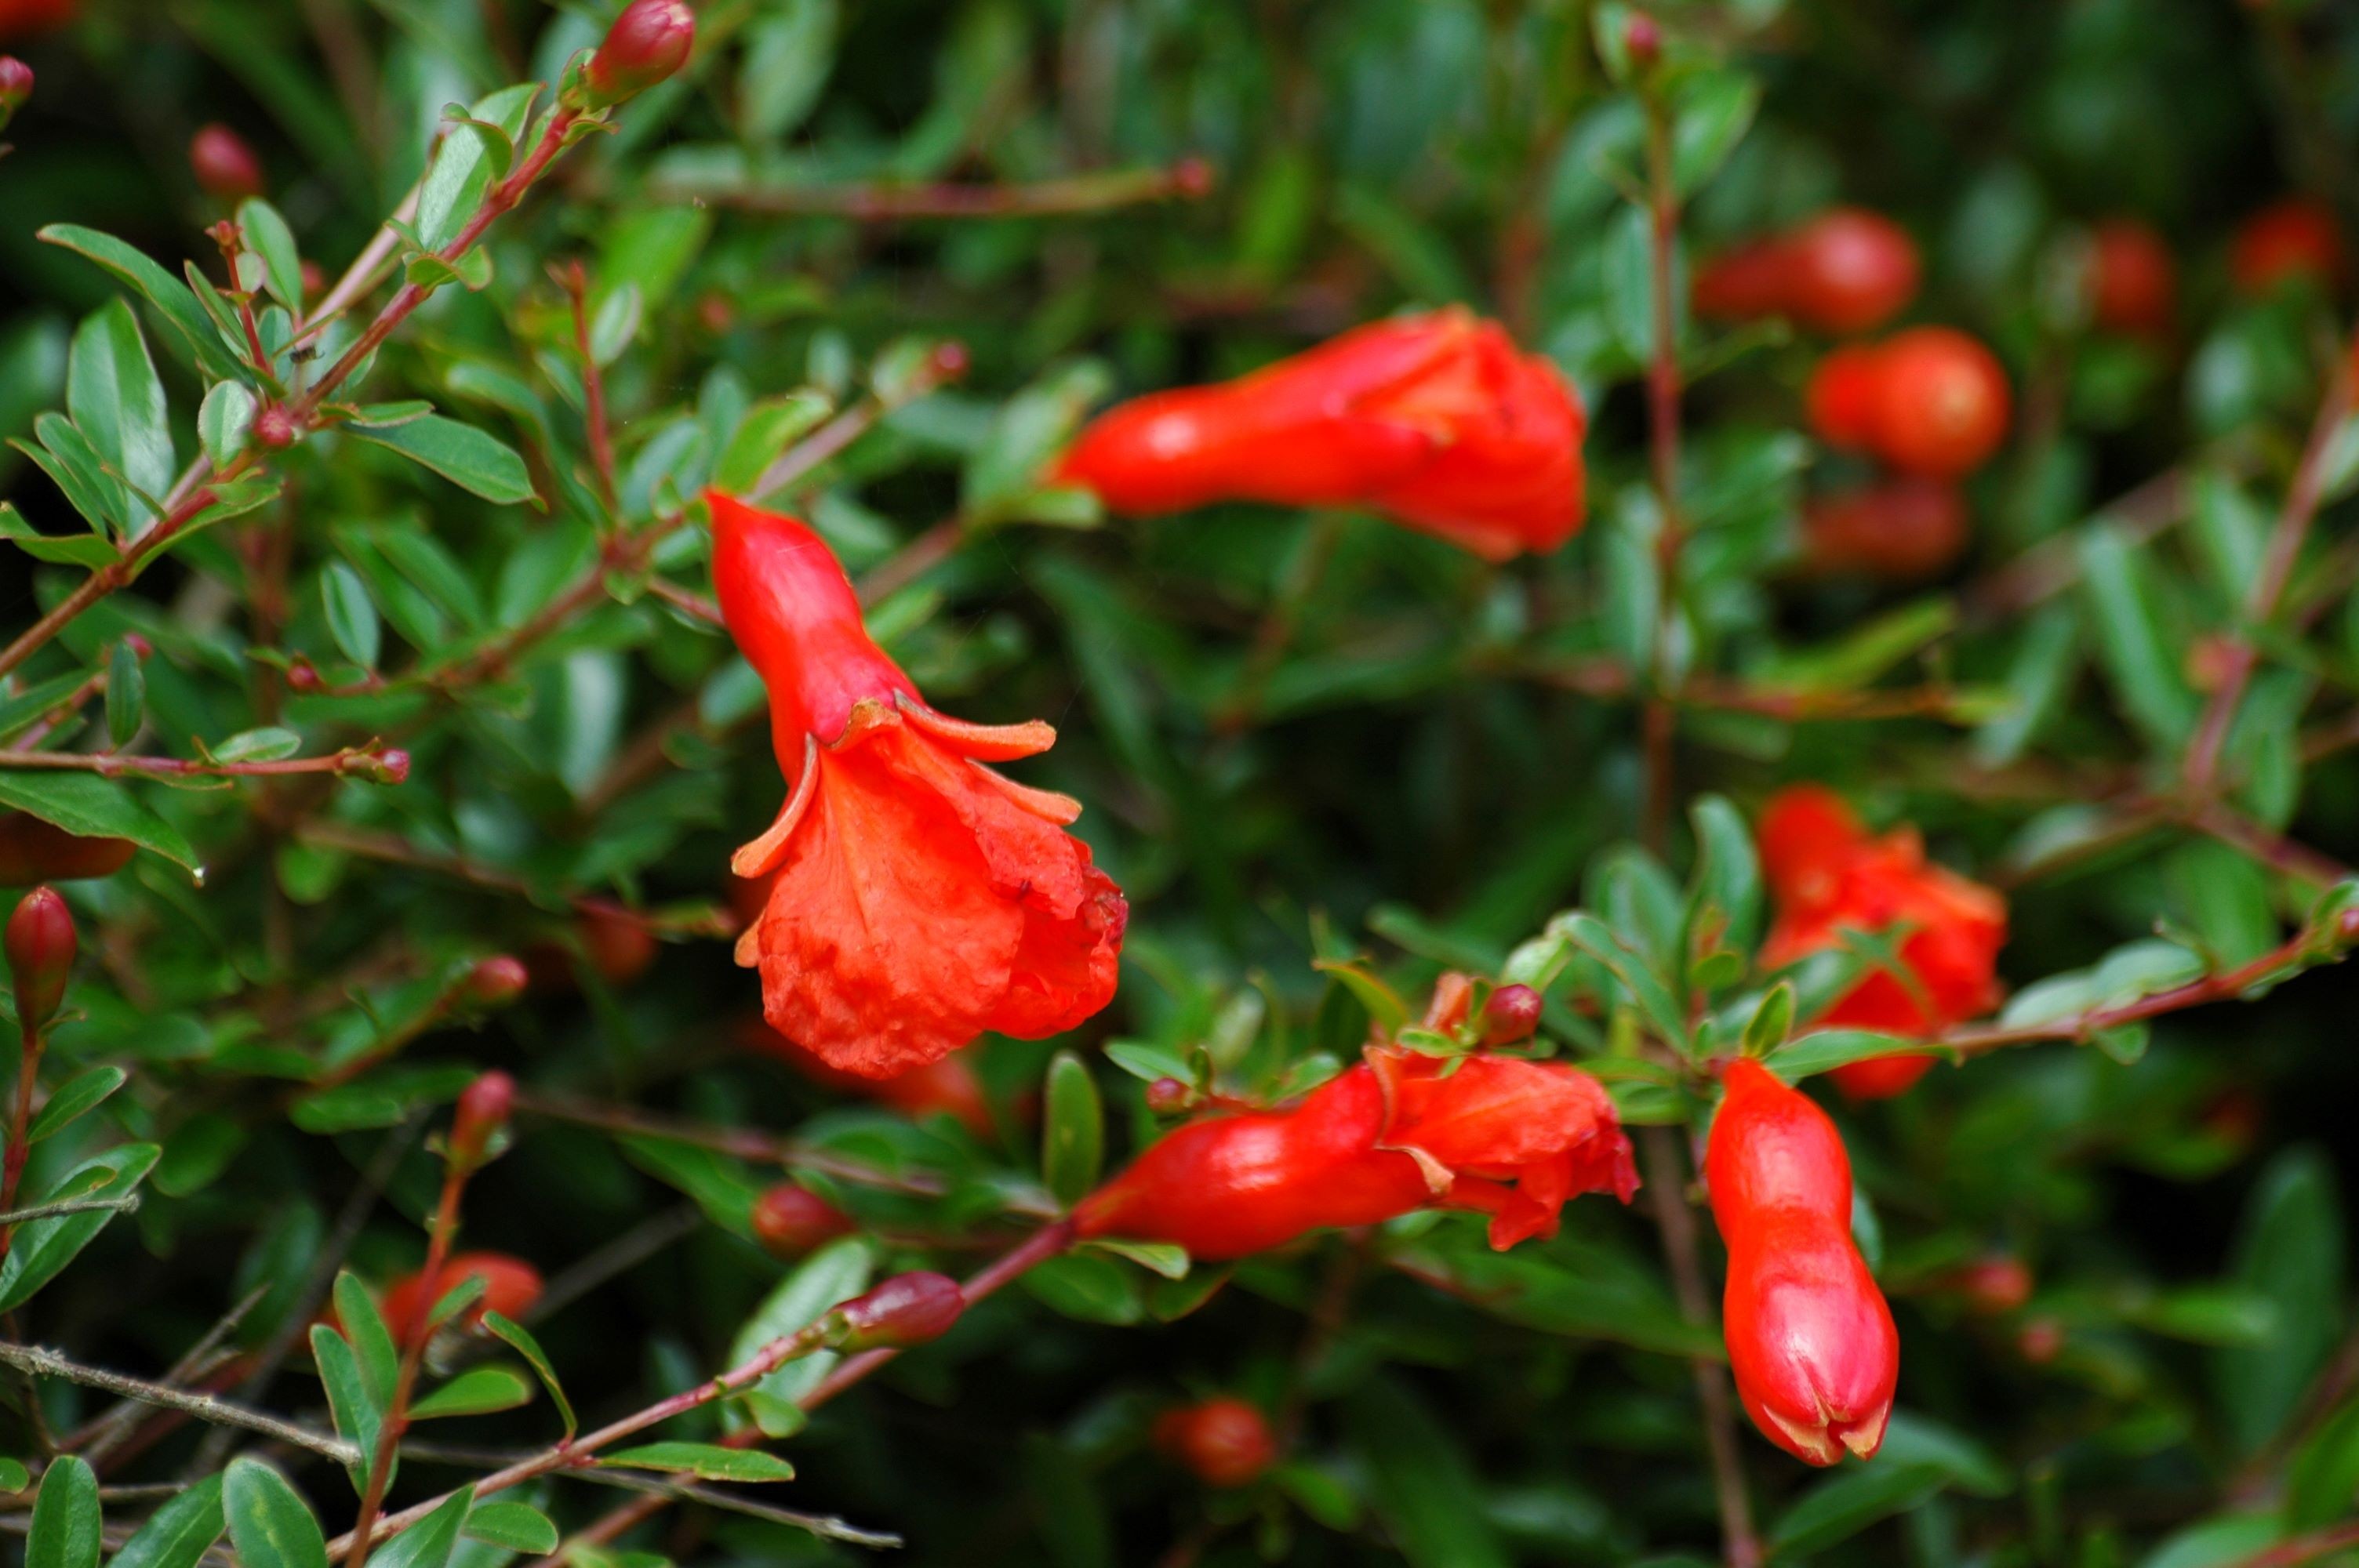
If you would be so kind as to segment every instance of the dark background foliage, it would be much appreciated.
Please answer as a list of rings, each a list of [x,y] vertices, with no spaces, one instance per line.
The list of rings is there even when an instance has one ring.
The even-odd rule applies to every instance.
[[[2332,878],[2287,859],[2359,856],[2350,460],[2332,452],[2326,507],[2229,750],[2242,850],[2139,803],[2167,793],[2204,694],[2190,654],[2237,628],[2338,341],[2338,302],[2233,297],[2223,259],[2249,210],[2306,189],[2352,213],[2359,29],[2346,7],[2227,0],[1868,5],[1847,0],[1663,5],[1677,69],[1665,93],[1695,160],[1684,263],[1841,200],[1888,212],[1928,258],[1916,319],[1958,323],[2000,351],[2019,395],[2015,439],[1971,484],[1974,544],[1949,577],[1898,590],[1812,579],[1796,568],[1801,497],[1843,480],[1801,432],[1800,385],[1823,343],[1680,323],[1692,529],[1667,611],[1649,568],[1655,504],[1638,374],[1651,351],[1639,92],[1603,63],[1630,9],[1617,4],[1332,0],[704,0],[695,62],[626,108],[488,242],[493,277],[442,290],[383,353],[364,396],[426,399],[523,454],[536,503],[492,503],[347,432],[300,447],[267,505],[168,554],[16,671],[16,691],[105,665],[127,632],[151,643],[126,751],[173,757],[260,729],[290,730],[305,756],[375,738],[413,754],[408,782],[242,780],[219,790],[116,785],[114,829],[206,868],[201,887],[166,854],[71,890],[88,955],[45,1075],[52,1087],[94,1065],[128,1083],[35,1155],[28,1192],[131,1141],[161,1145],[136,1216],[117,1220],[27,1303],[8,1337],[156,1378],[257,1290],[231,1343],[263,1352],[341,1262],[372,1281],[417,1265],[439,1164],[422,1139],[471,1072],[511,1068],[536,1098],[510,1152],[473,1184],[462,1242],[582,1272],[534,1328],[593,1422],[691,1387],[789,1268],[745,1226],[780,1162],[625,1124],[657,1115],[877,1167],[932,1197],[804,1173],[872,1227],[875,1258],[962,1271],[1013,1242],[1038,1191],[1039,1085],[1052,1047],[988,1044],[994,1129],[910,1123],[745,1048],[754,979],[730,966],[727,853],[775,811],[780,784],[726,639],[647,586],[709,591],[693,528],[600,579],[597,552],[692,495],[758,400],[812,388],[839,409],[895,406],[788,493],[859,575],[885,568],[874,624],[931,699],[962,718],[1047,718],[1061,731],[1025,781],[1065,791],[1133,903],[1123,992],[1080,1047],[1104,1095],[1116,1157],[1153,1134],[1135,1075],[1093,1049],[1133,1042],[1127,1066],[1208,1046],[1232,1083],[1270,1093],[1352,1049],[1368,1021],[1354,992],[1310,967],[1363,954],[1404,996],[1449,966],[1493,975],[1557,910],[1582,905],[1621,930],[1697,863],[1687,806],[1723,795],[1747,816],[1774,786],[1814,778],[1916,823],[1942,859],[2008,889],[2012,985],[2081,973],[2160,927],[2214,968],[2287,940]],[[1777,1561],[2149,1567],[2253,1562],[2336,1522],[2359,1481],[2345,1224],[2358,1067],[2348,978],[2325,969],[2247,1004],[1977,1058],[1890,1105],[1838,1109],[1894,1303],[1904,1412],[1886,1454],[1824,1476],[1743,1434],[1745,1470]],[[1373,1238],[1319,1238],[1201,1292],[1099,1255],[1057,1265],[821,1413],[781,1446],[801,1472],[760,1495],[903,1535],[903,1558],[946,1564],[1712,1562],[1720,1534],[1681,1324],[1645,1210],[1592,1198],[1564,1233],[1498,1260],[1476,1226],[1422,1216]],[[445,106],[552,78],[611,8],[538,0],[97,0],[64,33],[17,46],[40,86],[0,164],[0,430],[63,404],[70,336],[115,280],[35,232],[60,222],[126,238],[178,273],[224,210],[183,156],[200,124],[232,124],[259,149],[271,203],[332,280],[423,168]],[[1408,306],[1462,300],[1555,356],[1582,387],[1593,523],[1559,556],[1500,568],[1363,517],[1242,507],[1102,524],[1035,478],[1076,417],[1113,394],[1232,373]],[[2093,331],[2075,257],[2088,222],[2125,212],[2155,224],[2182,265],[2180,330],[2164,344]],[[1204,198],[886,222],[814,211],[830,193],[956,182],[1028,200],[1201,157],[1216,172]],[[1215,1494],[1145,1442],[1156,1412],[1192,1392],[1244,1392],[1292,1429],[1284,1467],[1241,1493]],[[850,1561],[863,1551],[715,1507],[679,1507],[576,1562]],[[1656,616],[1724,694],[1681,704],[1669,871],[1635,857]],[[269,1445],[147,1429],[103,1468],[110,1484],[179,1481],[267,1451],[334,1533],[353,1498],[333,1465]],[[548,1400],[429,1430],[397,1502],[555,1436]],[[545,267],[586,266],[623,482],[608,508],[590,478],[574,324]],[[582,948],[573,900],[653,912],[668,940],[644,974],[606,976]],[[446,992],[477,957],[539,948],[556,979],[479,1017]],[[38,1423],[10,1387],[21,1458],[107,1408],[83,1389],[41,1384]],[[204,389],[183,346],[144,316],[184,460]],[[2020,1258],[2037,1289],[2019,1309],[1970,1310],[1958,1265]],[[0,564],[12,633],[79,575],[12,554]],[[1550,1033],[1582,1055],[1621,993],[1575,973]],[[571,1534],[627,1498],[576,1481],[526,1495]],[[88,526],[14,453],[8,498],[52,535]],[[329,1419],[299,1353],[246,1399]],[[1636,1086],[1632,1119],[1689,1124],[1697,1082]],[[895,392],[924,344],[963,343],[957,385]],[[1842,717],[1861,692],[1926,695],[1930,717]],[[52,774],[0,772],[20,807],[57,811]],[[289,692],[306,659],[349,696]],[[99,713],[45,742],[107,745]],[[549,624],[535,618],[579,580],[600,585]]]

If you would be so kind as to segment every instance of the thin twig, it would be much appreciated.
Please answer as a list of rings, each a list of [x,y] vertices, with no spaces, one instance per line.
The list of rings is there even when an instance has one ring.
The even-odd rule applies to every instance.
[[[256,777],[323,773],[391,783],[407,774],[406,760],[397,753],[373,748],[347,748],[331,755],[251,762],[201,761],[154,756],[83,753],[0,748],[0,771],[21,770],[88,772],[108,778]]]
[[[120,1197],[72,1199],[34,1206],[0,1214],[0,1227],[11,1227],[32,1221],[81,1213],[103,1211],[133,1212],[140,1206],[141,1197],[135,1194]]]
[[[1210,191],[1211,175],[1200,159],[1186,159],[1169,168],[1097,173],[1027,184],[877,183],[794,186],[671,180],[652,185],[642,195],[658,202],[717,206],[773,215],[824,215],[872,223],[920,219],[958,219],[1082,215],[1164,200],[1198,199]]]
[[[49,1377],[94,1388],[147,1403],[176,1409],[213,1423],[241,1427],[318,1453],[342,1465],[354,1465],[362,1456],[356,1444],[209,1395],[191,1392],[75,1363],[59,1353],[39,1347],[0,1341],[0,1362],[36,1377]]]

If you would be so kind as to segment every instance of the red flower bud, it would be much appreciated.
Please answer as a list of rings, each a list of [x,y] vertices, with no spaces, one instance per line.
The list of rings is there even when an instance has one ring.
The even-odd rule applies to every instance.
[[[1764,1435],[1810,1465],[1832,1465],[1846,1449],[1865,1459],[1881,1444],[1897,1382],[1899,1346],[1888,1306],[1851,1238],[1852,1184],[1847,1156],[1832,1123],[1808,1098],[1783,1084],[1757,1061],[1743,1058],[1727,1068],[1725,1098],[1711,1130],[1705,1164],[1712,1211],[1729,1254],[1723,1326],[1740,1400]]]
[[[300,435],[300,429],[291,413],[283,405],[272,404],[257,411],[253,422],[252,434],[255,445],[266,450],[281,450],[294,444]]]
[[[1202,157],[1191,156],[1181,159],[1170,168],[1171,188],[1177,195],[1189,200],[1200,200],[1210,194],[1215,185],[1216,178],[1212,164]]]
[[[227,202],[261,195],[267,182],[258,157],[238,134],[220,123],[203,124],[192,137],[189,149],[190,165],[199,187],[207,194]]]
[[[1937,1034],[1995,1006],[1999,997],[1995,964],[2006,935],[2006,903],[1996,892],[1928,861],[1914,830],[1871,836],[1842,799],[1821,788],[1799,785],[1776,796],[1762,814],[1758,834],[1765,874],[1777,914],[1759,955],[1762,966],[1773,969],[1843,943],[1845,928],[1875,932],[1904,924],[1912,928],[1898,949],[1915,984],[1880,969],[1870,972],[1811,1023],[1918,1036]],[[1905,1091],[1933,1065],[1929,1055],[1901,1054],[1853,1063],[1834,1070],[1838,1086],[1855,1098],[1886,1098]]]
[[[35,74],[26,63],[12,56],[0,56],[0,124],[29,99],[35,85]]]
[[[2267,294],[2293,276],[2306,276],[2328,290],[2339,287],[2348,272],[2348,254],[2339,222],[2331,208],[2310,199],[2293,198],[2268,206],[2246,218],[2233,238],[2230,258],[2231,276],[2236,289],[2251,297]]]
[[[2064,1327],[2057,1319],[2042,1316],[2024,1322],[2017,1335],[2017,1349],[2026,1360],[2035,1365],[2044,1365],[2053,1361],[2061,1353],[2066,1338]]]
[[[19,1022],[28,1035],[45,1026],[60,1005],[76,956],[77,938],[74,922],[62,896],[45,885],[24,895],[5,926],[5,949],[12,975]]]
[[[2018,1258],[2002,1255],[1981,1259],[1958,1270],[1953,1278],[1953,1285],[1973,1311],[1986,1315],[2002,1315],[2021,1309],[2030,1298],[2034,1282],[2030,1271]]]
[[[585,80],[590,96],[586,108],[602,109],[617,104],[671,77],[686,63],[694,44],[695,19],[685,0],[633,0],[617,17],[586,68]]]
[[[952,340],[940,342],[931,351],[930,362],[937,375],[946,381],[955,381],[964,377],[971,366],[971,355],[968,347],[962,341]]]
[[[750,1218],[757,1240],[773,1257],[794,1259],[856,1228],[849,1217],[812,1192],[790,1183],[782,1183],[767,1188],[754,1203]]]
[[[1985,346],[1965,334],[1948,328],[1928,327],[1908,330],[1876,345],[1852,345],[1830,354],[1814,372],[1806,395],[1810,423],[1821,438],[1840,449],[1865,449],[1896,470],[1934,480],[1955,480],[1981,466],[2003,441],[2010,416],[2011,395],[2003,368]]]
[[[1640,12],[1632,14],[1625,24],[1624,42],[1632,64],[1641,70],[1650,67],[1659,59],[1662,44],[1662,35],[1659,24],[1648,14]]]
[[[1969,541],[1971,523],[1964,495],[1953,485],[1904,477],[1809,502],[1803,516],[1803,546],[1808,568],[1816,572],[1891,581],[1912,581],[1937,575],[1957,561]]]
[[[462,1094],[458,1101],[449,1144],[452,1163],[471,1168],[481,1165],[487,1159],[493,1140],[505,1129],[512,1115],[516,1095],[516,1083],[507,1073],[495,1071],[479,1076]]]
[[[736,876],[770,881],[765,910],[736,946],[739,965],[759,968],[767,1022],[781,1034],[838,1070],[882,1079],[935,1062],[987,1031],[1034,1040],[1075,1027],[1112,1000],[1127,904],[1068,826],[1081,811],[1072,800],[1020,784],[983,765],[1039,754],[1055,742],[1049,725],[975,726],[937,712],[868,634],[852,585],[826,543],[804,524],[712,492],[713,583],[730,633],[768,687],[776,758],[790,787],[776,821],[732,859]]]
[[[1158,1115],[1175,1114],[1188,1108],[1194,1099],[1194,1093],[1190,1085],[1175,1077],[1164,1076],[1150,1082],[1145,1093],[1145,1102],[1150,1111]]]
[[[1161,392],[1116,407],[1089,424],[1060,463],[1053,478],[1092,490],[1111,511],[1132,515],[1179,512],[1233,498],[1289,506],[1367,507],[1492,560],[1560,548],[1578,529],[1583,517],[1582,407],[1553,361],[1520,352],[1501,327],[1454,308],[1367,325],[1232,383]]]
[[[0,886],[26,886],[45,881],[78,880],[108,876],[122,869],[136,853],[136,846],[128,839],[78,837],[27,813],[0,814]]]
[[[1697,313],[1717,319],[1745,319],[1784,315],[1815,330],[1847,335],[1874,329],[1903,310],[1917,292],[1921,270],[1917,246],[1906,232],[1881,215],[1857,208],[1837,208],[1784,233],[1742,244],[1700,270],[1692,288]]]
[[[405,749],[389,749],[380,752],[353,752],[342,756],[337,770],[339,776],[356,778],[385,784],[399,784],[408,781],[412,759]]]
[[[527,970],[520,960],[509,955],[495,955],[478,961],[462,986],[466,999],[482,1007],[494,1008],[508,1005],[523,994],[528,981]]]
[[[482,1277],[486,1287],[474,1304],[455,1322],[462,1331],[473,1331],[488,1311],[514,1320],[529,1311],[543,1292],[543,1281],[538,1270],[524,1260],[495,1251],[457,1253],[448,1259],[429,1290],[422,1279],[422,1271],[402,1275],[388,1282],[380,1300],[380,1313],[397,1344],[407,1345],[419,1327],[422,1319],[442,1297],[471,1278]]]
[[[1506,1045],[1529,1038],[1538,1028],[1545,1004],[1539,993],[1529,986],[1516,984],[1499,988],[1491,993],[1484,1004],[1483,1043],[1489,1046]]]
[[[1267,1421],[1256,1407],[1239,1398],[1223,1396],[1165,1411],[1155,1421],[1150,1438],[1157,1448],[1194,1474],[1209,1487],[1231,1488],[1247,1486],[1260,1477],[1278,1457],[1278,1444]]]
[[[839,1305],[831,1315],[840,1322],[838,1347],[856,1351],[876,1348],[908,1348],[936,1340],[956,1325],[966,1304],[958,1282],[940,1273],[919,1271],[892,1277],[862,1296]]]
[[[1316,1228],[1375,1224],[1426,1206],[1473,1210],[1491,1215],[1490,1239],[1495,1249],[1555,1233],[1562,1204],[1580,1193],[1610,1190],[1626,1200],[1637,1184],[1630,1150],[1609,1098],[1595,1079],[1571,1066],[1476,1054],[1451,1061],[1405,1050],[1375,1048],[1365,1062],[1331,1080],[1288,1111],[1216,1114],[1174,1130],[1074,1209],[1078,1234],[1176,1242],[1201,1259],[1234,1258],[1279,1246]]]
[[[2092,316],[2098,326],[2108,330],[2148,338],[2169,333],[2176,303],[2176,263],[2167,243],[2152,228],[2137,221],[2118,219],[2097,224],[2090,237],[2090,276]]]

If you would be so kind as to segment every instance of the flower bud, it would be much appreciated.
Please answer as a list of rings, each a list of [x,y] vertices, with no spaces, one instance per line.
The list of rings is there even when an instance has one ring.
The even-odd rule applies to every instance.
[[[1218,1397],[1164,1412],[1155,1422],[1150,1437],[1156,1447],[1212,1487],[1228,1488],[1247,1486],[1260,1477],[1277,1458],[1278,1445],[1266,1419],[1256,1406],[1235,1397]]]
[[[937,374],[945,380],[954,381],[963,377],[971,366],[971,352],[963,341],[947,341],[936,346],[930,356],[931,366]]]
[[[479,960],[461,987],[466,999],[485,1009],[507,1005],[523,994],[529,978],[520,959],[507,955],[496,955]]]
[[[1188,1084],[1176,1077],[1165,1076],[1150,1082],[1145,1093],[1146,1105],[1150,1111],[1158,1115],[1177,1114],[1190,1108],[1193,1100],[1193,1092]]]
[[[2063,1325],[2055,1318],[2043,1316],[2025,1322],[2018,1333],[2017,1342],[2018,1351],[2026,1360],[2036,1365],[2044,1365],[2054,1361],[2063,1349],[2066,1336]]]
[[[399,784],[407,782],[410,773],[411,756],[406,750],[395,748],[378,752],[354,752],[347,753],[341,759],[337,771],[340,776],[356,778],[384,784]]]
[[[1519,984],[1501,987],[1491,993],[1483,1009],[1483,1044],[1492,1046],[1509,1044],[1529,1038],[1538,1028],[1544,1003],[1538,992],[1530,987]]]
[[[22,898],[5,925],[5,949],[12,975],[19,1022],[28,1037],[51,1020],[61,1001],[76,955],[77,940],[73,919],[62,897],[51,888],[37,887]]]
[[[472,1169],[484,1163],[490,1155],[492,1143],[511,1119],[516,1087],[508,1073],[495,1071],[481,1075],[460,1095],[449,1142],[450,1158],[454,1164]]]
[[[232,201],[260,195],[266,188],[266,178],[259,159],[248,144],[234,131],[217,122],[201,126],[191,139],[188,152],[191,169],[200,189],[218,200]]]
[[[684,0],[633,0],[618,16],[587,66],[583,81],[588,92],[584,108],[597,110],[612,107],[671,77],[687,61],[694,42],[695,18]]]
[[[1215,176],[1212,164],[1200,156],[1190,156],[1180,160],[1170,170],[1171,188],[1177,195],[1189,200],[1200,200],[1210,194],[1215,185]]]
[[[254,418],[252,435],[255,445],[266,450],[281,450],[292,445],[299,438],[300,431],[291,413],[281,405],[272,404],[260,410]]]
[[[767,1189],[756,1200],[749,1218],[756,1238],[770,1254],[785,1260],[799,1257],[827,1242],[853,1230],[852,1219],[815,1194],[791,1183],[781,1183]]]
[[[0,124],[29,98],[35,84],[34,72],[23,61],[12,56],[0,56]]]
[[[1641,12],[1631,15],[1625,25],[1624,42],[1632,65],[1640,70],[1650,68],[1660,59],[1662,36],[1659,24],[1650,15]]]
[[[839,1348],[856,1351],[876,1348],[908,1348],[939,1338],[956,1324],[966,1304],[958,1282],[940,1273],[919,1271],[893,1277],[864,1294],[837,1307],[831,1315],[839,1324],[832,1342]]]
[[[1956,1288],[1973,1312],[1987,1315],[2002,1315],[2020,1309],[2030,1299],[2034,1281],[2029,1269],[2017,1258],[2000,1255],[1979,1260],[1961,1269],[1955,1278]]]

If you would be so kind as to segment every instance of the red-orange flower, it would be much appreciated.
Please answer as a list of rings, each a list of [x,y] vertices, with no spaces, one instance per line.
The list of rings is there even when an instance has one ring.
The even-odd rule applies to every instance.
[[[1782,791],[1764,811],[1759,826],[1760,853],[1777,915],[1761,951],[1761,962],[1773,968],[1841,944],[1846,929],[1874,934],[1904,925],[1909,928],[1897,951],[1908,979],[1880,968],[1867,975],[1814,1022],[1919,1037],[1936,1034],[1994,1006],[1999,996],[1995,962],[2007,933],[2005,901],[1996,892],[1926,860],[1920,838],[1912,828],[1871,836],[1839,796],[1812,785]],[[1930,1055],[1898,1055],[1850,1064],[1833,1074],[1840,1087],[1857,1098],[1884,1098],[1906,1090],[1932,1065]]]
[[[1554,1235],[1561,1205],[1580,1193],[1611,1190],[1626,1202],[1638,1183],[1630,1148],[1610,1098],[1596,1079],[1571,1066],[1477,1053],[1453,1060],[1389,1046],[1372,1046],[1364,1061],[1323,1085],[1289,1110],[1217,1115],[1180,1128],[1148,1149],[1129,1169],[1082,1201],[1073,1215],[1081,1235],[1176,1242],[1199,1258],[1233,1258],[1277,1247],[1316,1228],[1374,1224],[1430,1206],[1491,1214],[1490,1242],[1502,1250],[1527,1238]]]
[[[1155,515],[1237,498],[1299,506],[1364,506],[1493,560],[1558,548],[1577,531],[1583,514],[1582,407],[1561,374],[1547,358],[1519,353],[1500,326],[1455,308],[1371,324],[1231,383],[1157,393],[1118,406],[1090,424],[1063,460],[1057,477],[1093,491],[1115,513]]]
[[[984,765],[1048,751],[1055,732],[1043,722],[991,728],[940,715],[866,633],[854,591],[827,545],[803,524],[712,493],[714,584],[729,631],[769,687],[775,752],[790,791],[773,827],[737,851],[731,867],[740,878],[773,877],[764,913],[738,941],[737,961],[761,970],[766,1018],[780,1032],[835,1068],[870,1077],[889,1076],[941,1058],[987,1030],[1033,1039],[1071,1029],[1112,999],[1127,905],[1083,844],[1064,830],[1081,810],[1070,798],[1012,783]]]

